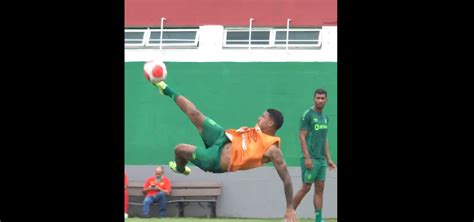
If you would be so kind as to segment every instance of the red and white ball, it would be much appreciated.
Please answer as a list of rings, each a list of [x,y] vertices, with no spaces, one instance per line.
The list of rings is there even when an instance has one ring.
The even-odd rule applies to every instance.
[[[144,74],[147,80],[153,83],[157,83],[166,79],[167,75],[166,65],[161,60],[157,59],[154,60],[150,61],[149,61],[145,63],[144,68]]]

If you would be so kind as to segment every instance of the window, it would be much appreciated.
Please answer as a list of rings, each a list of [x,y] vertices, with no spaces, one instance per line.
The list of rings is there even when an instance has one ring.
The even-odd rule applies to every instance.
[[[174,29],[168,28],[163,30],[162,39],[161,43],[163,47],[197,47],[198,43],[198,29]],[[125,29],[125,47],[151,47],[160,46],[161,34],[161,29]]]
[[[280,28],[260,27],[252,28],[250,33],[248,27],[236,27],[230,28],[224,28],[224,35],[223,44],[224,48],[274,48],[278,49],[285,48],[316,48],[321,46],[321,28],[291,28],[287,30],[286,28]],[[125,30],[125,47],[130,48],[153,48],[157,47],[164,48],[197,48],[199,39],[199,28],[166,28],[162,30],[158,28],[129,28]]]
[[[319,38],[320,32],[319,30],[303,30],[305,29],[297,30],[290,30],[288,33],[288,45],[291,46],[320,46],[320,42]],[[287,31],[285,30],[276,30],[275,43],[275,45],[280,46],[286,46],[286,41]]]
[[[125,46],[144,46],[145,42],[144,39],[146,30],[137,30],[132,29],[128,30],[125,30]]]
[[[163,46],[197,46],[198,38],[198,29],[193,30],[185,29],[163,29],[163,37],[162,42]],[[150,31],[150,36],[147,46],[159,46],[160,42],[161,34],[161,29],[154,29]]]
[[[227,47],[248,47],[250,34],[248,29],[239,29],[235,30],[225,30],[225,39],[224,46]],[[269,46],[271,37],[270,39],[271,31],[269,30],[255,29],[252,29],[251,38],[251,43],[252,47],[262,47]]]
[[[266,29],[256,28],[252,29],[250,45],[252,47],[286,47],[287,41],[287,29]],[[321,29],[288,29],[288,47],[321,47],[320,33]],[[248,28],[234,29],[236,28],[230,28],[225,30],[224,39],[224,47],[249,47],[249,37],[250,33]]]

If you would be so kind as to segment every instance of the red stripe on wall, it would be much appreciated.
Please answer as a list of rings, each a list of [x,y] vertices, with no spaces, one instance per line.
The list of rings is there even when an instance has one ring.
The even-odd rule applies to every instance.
[[[308,27],[328,25],[334,26],[337,25],[337,0],[125,0],[125,23],[126,27],[160,27],[161,17],[166,17],[164,27],[196,27],[202,25],[249,26],[249,18],[254,18],[253,26],[286,27],[287,18],[291,19],[290,26]]]

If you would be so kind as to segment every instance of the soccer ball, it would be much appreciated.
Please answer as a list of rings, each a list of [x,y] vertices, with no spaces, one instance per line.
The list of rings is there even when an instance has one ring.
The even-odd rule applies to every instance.
[[[153,83],[157,83],[166,79],[167,75],[166,65],[161,60],[157,59],[154,60],[150,61],[149,61],[145,63],[144,68],[144,74],[147,80]]]

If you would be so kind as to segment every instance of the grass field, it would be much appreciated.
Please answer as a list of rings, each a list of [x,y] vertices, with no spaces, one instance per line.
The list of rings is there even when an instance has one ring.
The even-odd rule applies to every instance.
[[[167,218],[163,219],[153,218],[129,218],[125,220],[128,222],[169,222],[203,222],[207,221],[216,222],[236,222],[240,221],[245,222],[280,222],[283,220],[279,219],[237,219],[217,218],[213,219],[203,218]],[[314,222],[314,219],[300,219],[297,221],[302,222]],[[326,219],[325,222],[337,222],[337,219]]]

